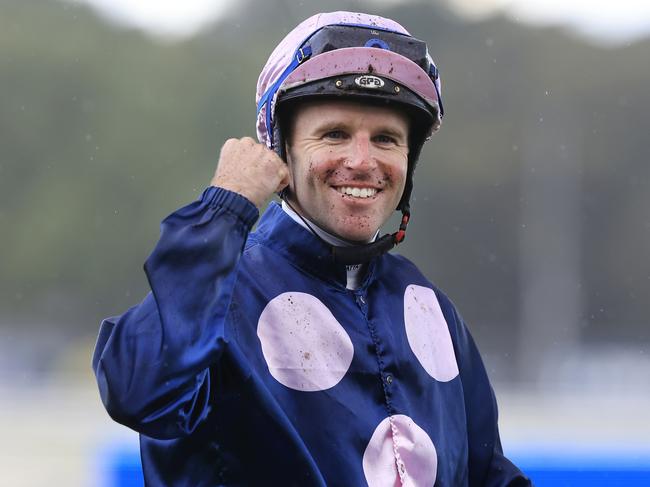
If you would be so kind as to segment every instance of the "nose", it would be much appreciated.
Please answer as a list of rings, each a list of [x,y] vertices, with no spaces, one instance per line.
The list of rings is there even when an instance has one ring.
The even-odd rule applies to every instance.
[[[346,166],[351,168],[366,169],[374,167],[375,163],[372,153],[372,146],[369,134],[358,134],[353,137],[349,156],[346,161]]]

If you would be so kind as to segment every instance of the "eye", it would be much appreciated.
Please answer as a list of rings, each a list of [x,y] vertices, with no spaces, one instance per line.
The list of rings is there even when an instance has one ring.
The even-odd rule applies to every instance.
[[[374,141],[377,143],[384,145],[395,145],[397,144],[397,140],[393,137],[388,135],[382,134],[381,134],[374,137]]]
[[[334,140],[340,140],[344,139],[348,136],[347,135],[344,131],[340,130],[333,130],[329,131],[324,134],[324,138]]]

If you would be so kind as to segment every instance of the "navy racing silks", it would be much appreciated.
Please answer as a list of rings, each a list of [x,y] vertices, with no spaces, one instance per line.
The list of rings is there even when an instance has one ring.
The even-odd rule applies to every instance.
[[[525,486],[531,484],[502,453],[498,432],[496,403],[481,358],[467,329],[451,302],[404,257],[386,254],[370,262],[363,284],[356,290],[345,289],[345,266],[334,264],[326,245],[294,221],[275,202],[269,206],[254,233],[249,233],[259,212],[244,196],[211,186],[198,200],[163,220],[160,240],[144,267],[152,290],[140,304],[102,323],[93,362],[102,401],[112,418],[140,433],[142,464],[147,486],[376,486]]]

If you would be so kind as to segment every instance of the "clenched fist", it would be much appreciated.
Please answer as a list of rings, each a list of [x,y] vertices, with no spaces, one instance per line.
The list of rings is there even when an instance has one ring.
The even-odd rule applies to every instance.
[[[286,165],[277,154],[250,137],[245,137],[240,139],[231,138],[226,141],[222,147],[217,168],[211,184],[240,194],[252,202],[256,207],[260,208],[274,192],[278,192],[289,184],[289,173]]]

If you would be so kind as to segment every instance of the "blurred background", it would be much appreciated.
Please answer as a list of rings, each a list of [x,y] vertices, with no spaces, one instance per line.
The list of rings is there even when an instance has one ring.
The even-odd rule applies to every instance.
[[[101,406],[89,364],[101,318],[121,313],[148,292],[142,265],[157,239],[160,219],[198,196],[212,177],[221,144],[228,138],[254,134],[256,79],[272,47],[299,21],[323,9],[365,11],[392,17],[426,42],[441,72],[446,115],[441,131],[426,146],[418,166],[409,236],[397,251],[409,257],[456,302],[479,345],[499,400],[503,448],[541,485],[650,485],[650,129],[650,3],[621,0],[617,2],[485,0],[398,1],[394,0],[318,2],[197,0],[181,2],[109,0],[0,0],[0,432],[0,484],[15,486],[97,486],[138,485],[137,435],[111,421]]]

